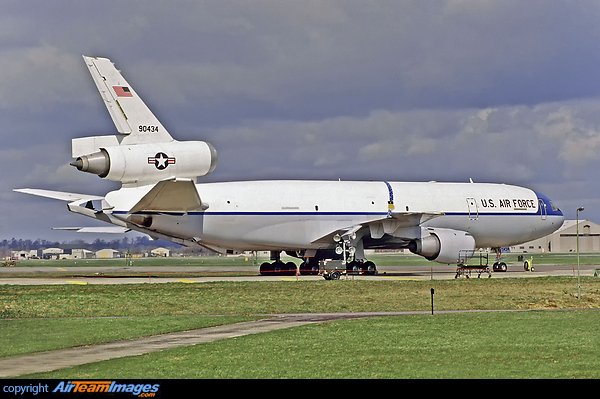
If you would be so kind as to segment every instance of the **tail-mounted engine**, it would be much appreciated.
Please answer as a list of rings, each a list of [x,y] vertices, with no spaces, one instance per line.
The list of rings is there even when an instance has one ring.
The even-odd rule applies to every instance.
[[[211,173],[216,167],[217,157],[215,148],[209,143],[202,141],[192,141],[180,142],[175,140],[167,142],[120,145],[116,139],[111,140],[114,136],[105,136],[105,138],[91,137],[73,140],[73,156],[77,158],[71,165],[82,171],[95,174],[103,178],[124,183],[153,183],[170,178],[194,178]]]
[[[423,228],[421,238],[417,239],[411,240],[409,244],[409,250],[414,253],[422,256],[432,261],[448,264],[464,263],[472,257],[475,247],[475,240],[469,233],[450,229],[436,228]]]

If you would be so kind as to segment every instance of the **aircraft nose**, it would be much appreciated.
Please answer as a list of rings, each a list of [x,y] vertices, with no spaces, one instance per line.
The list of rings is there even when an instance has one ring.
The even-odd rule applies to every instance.
[[[539,209],[540,214],[544,214],[547,216],[552,216],[564,222],[564,215],[560,208],[555,205],[551,199],[544,195],[536,192],[536,194],[540,202],[540,210]],[[545,209],[541,209],[542,207]]]

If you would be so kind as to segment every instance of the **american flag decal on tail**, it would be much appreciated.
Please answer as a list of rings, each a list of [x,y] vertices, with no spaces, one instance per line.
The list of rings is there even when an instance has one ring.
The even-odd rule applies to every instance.
[[[113,86],[113,88],[115,92],[118,97],[133,97],[133,96],[129,88],[130,87],[122,86]]]

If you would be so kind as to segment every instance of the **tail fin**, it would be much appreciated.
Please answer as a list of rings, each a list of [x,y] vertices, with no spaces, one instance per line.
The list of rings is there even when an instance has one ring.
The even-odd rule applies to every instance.
[[[172,137],[120,73],[109,59],[105,58],[83,56],[84,60],[101,95],[118,132],[125,136],[120,144],[134,144],[164,142],[173,141]]]

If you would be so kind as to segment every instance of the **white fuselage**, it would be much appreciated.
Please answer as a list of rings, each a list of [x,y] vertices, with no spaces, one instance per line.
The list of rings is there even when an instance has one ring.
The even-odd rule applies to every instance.
[[[35,189],[19,189],[20,192],[68,201],[68,208],[73,212],[112,224],[121,232],[135,230],[184,245],[199,245],[216,250],[270,250],[274,263],[265,268],[261,266],[261,273],[281,268],[280,251],[295,251],[294,256],[305,258],[301,269],[314,271],[315,265],[333,250],[335,255],[343,255],[343,261],[353,258],[348,265],[374,272],[374,264],[365,261],[364,248],[407,248],[415,253],[440,263],[463,263],[478,248],[500,248],[540,238],[557,230],[563,223],[563,215],[546,197],[526,188],[500,184],[454,183],[319,181],[253,181],[195,184],[195,180],[212,172],[216,168],[217,156],[214,146],[202,141],[178,141],[173,138],[108,58],[83,56],[85,63],[120,136],[97,136],[72,139],[72,165],[81,171],[122,183],[123,187],[102,197]]]
[[[196,188],[200,197],[209,207],[203,211],[182,213],[173,212],[149,213],[153,220],[150,229],[177,237],[197,240],[201,243],[227,249],[248,250],[316,249],[331,247],[333,243],[319,240],[334,231],[355,226],[370,226],[372,232],[377,230],[379,222],[389,236],[398,236],[410,215],[431,215],[418,224],[422,227],[446,228],[468,232],[473,236],[478,248],[509,246],[539,238],[551,233],[561,226],[564,218],[559,210],[552,211],[547,202],[530,189],[503,184],[415,182],[291,181],[247,181],[197,184]],[[150,190],[151,186],[123,188],[107,194],[106,200],[113,207],[112,214],[125,221],[129,216],[128,211]],[[370,243],[377,243],[377,238],[371,238]]]

